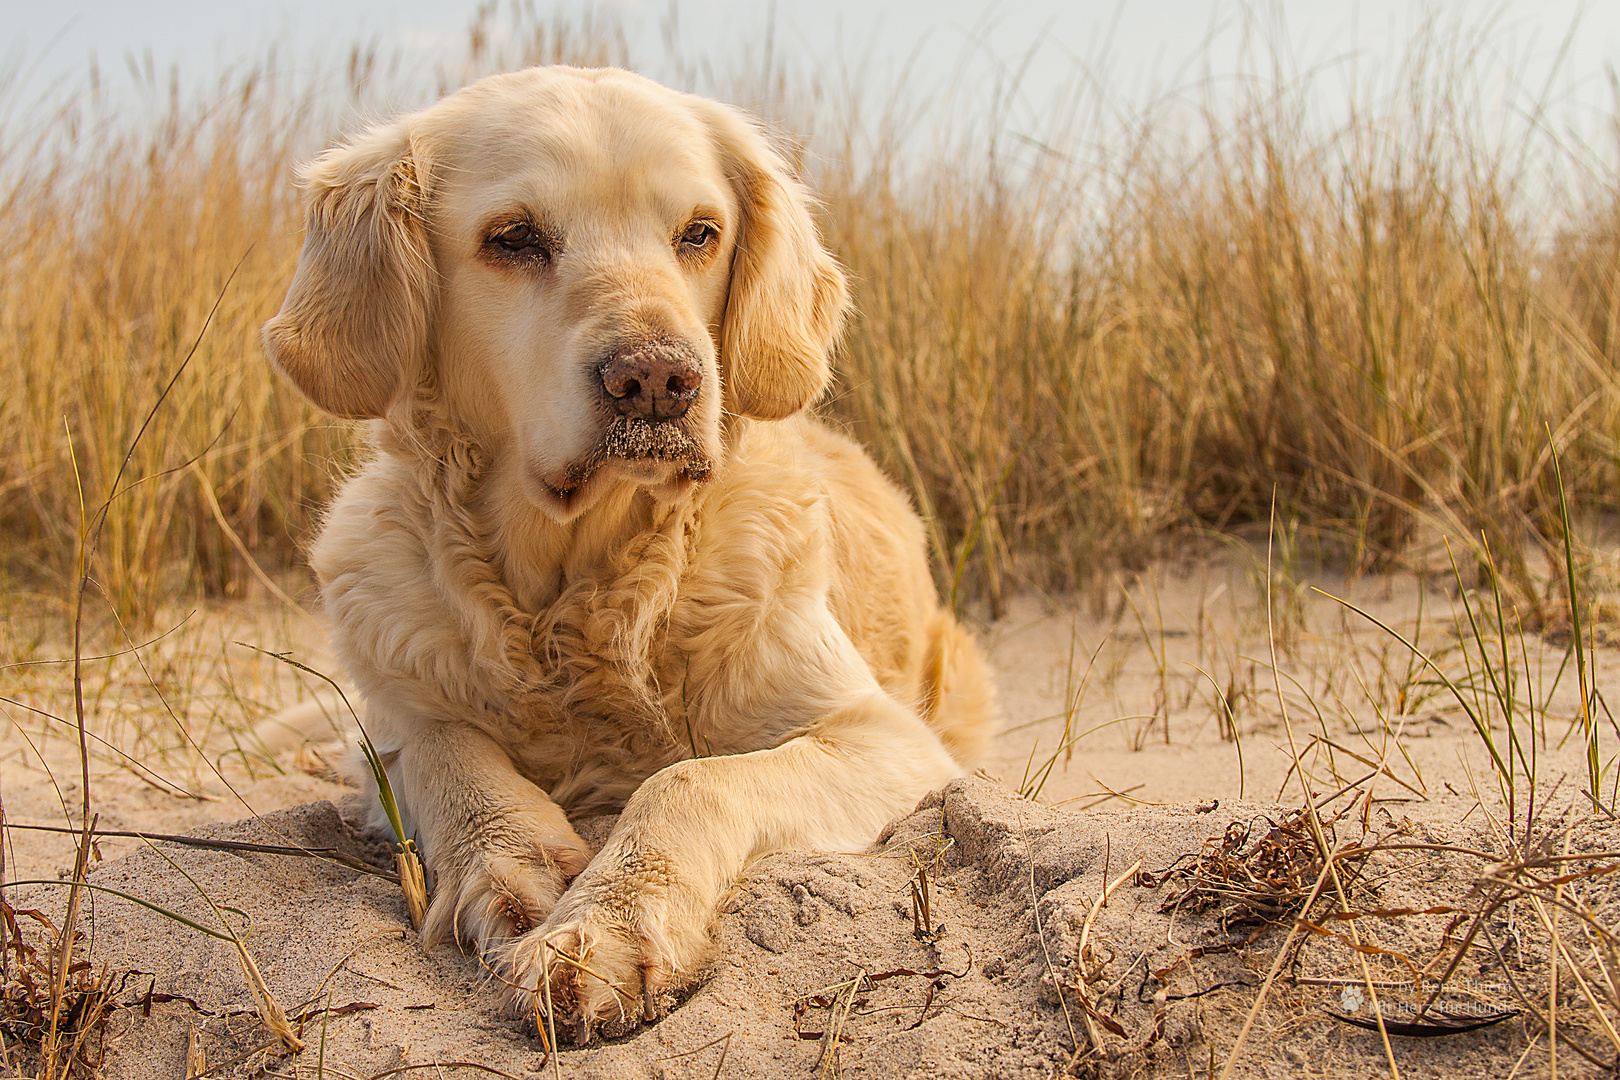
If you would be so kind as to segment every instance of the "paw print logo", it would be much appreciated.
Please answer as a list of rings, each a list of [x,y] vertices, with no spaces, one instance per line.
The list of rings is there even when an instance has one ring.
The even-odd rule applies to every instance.
[[[1340,1005],[1343,1012],[1352,1015],[1360,1011],[1365,1001],[1362,989],[1357,984],[1344,987],[1341,997]]]

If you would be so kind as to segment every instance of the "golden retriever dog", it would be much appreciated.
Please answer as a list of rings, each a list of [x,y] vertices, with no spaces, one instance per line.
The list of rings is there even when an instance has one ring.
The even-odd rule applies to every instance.
[[[703,969],[714,913],[751,859],[781,849],[859,850],[921,796],[969,768],[989,733],[992,685],[973,639],[940,607],[927,570],[923,529],[907,501],[856,445],[804,413],[830,382],[830,357],[849,303],[843,272],[819,240],[810,198],[754,123],[733,108],[669,90],[626,71],[546,67],[491,77],[328,151],[301,170],[308,232],[286,300],[262,334],[270,359],[316,406],[345,418],[371,418],[375,454],[340,490],[311,554],[339,655],[364,699],[364,720],[433,885],[423,941],[456,940],[480,952],[526,1010],[541,992],[578,1036],[651,1018]],[[591,852],[569,819],[619,812],[601,851]]]

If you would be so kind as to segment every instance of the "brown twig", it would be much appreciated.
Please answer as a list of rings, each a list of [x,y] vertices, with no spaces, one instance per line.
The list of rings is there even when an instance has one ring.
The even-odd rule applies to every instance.
[[[239,851],[297,857],[316,858],[331,862],[362,873],[396,883],[400,880],[396,875],[334,848],[311,848],[298,846],[273,845],[172,834],[146,833],[135,831],[98,830],[97,837],[135,838],[154,842],[163,842],[210,850]],[[79,830],[47,825],[8,823],[6,827],[27,830],[77,834]]]

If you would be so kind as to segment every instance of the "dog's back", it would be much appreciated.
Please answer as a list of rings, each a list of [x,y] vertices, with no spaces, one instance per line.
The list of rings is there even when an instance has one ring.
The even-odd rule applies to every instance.
[[[927,542],[921,521],[907,499],[855,442],[810,419],[793,421],[812,454],[824,461],[835,550],[831,603],[834,613],[886,691],[914,706],[940,736],[955,759],[970,769],[979,763],[994,727],[994,692],[991,676],[973,638],[939,602],[928,571]]]

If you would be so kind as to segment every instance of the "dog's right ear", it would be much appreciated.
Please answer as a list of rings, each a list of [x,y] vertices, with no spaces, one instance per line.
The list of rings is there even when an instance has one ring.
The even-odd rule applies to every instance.
[[[375,127],[348,144],[330,150],[300,170],[299,181],[304,190],[306,235],[297,270],[279,313],[264,326],[262,339],[269,358],[318,407],[349,419],[382,417],[401,390],[413,385],[423,363],[435,285],[425,220],[429,168],[413,147],[406,121]]]

